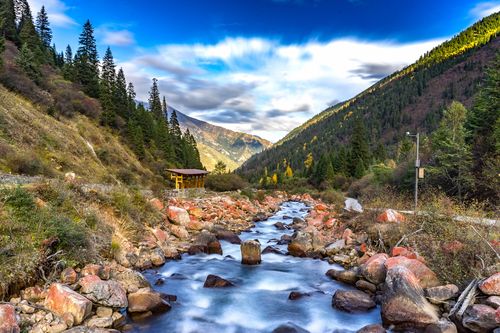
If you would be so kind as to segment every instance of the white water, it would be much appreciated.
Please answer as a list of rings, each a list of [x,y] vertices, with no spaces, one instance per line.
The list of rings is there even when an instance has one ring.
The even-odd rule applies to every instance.
[[[145,274],[152,284],[160,277],[165,278],[165,284],[155,288],[161,292],[177,295],[177,302],[173,302],[171,311],[134,323],[134,332],[225,333],[270,332],[282,324],[291,322],[313,333],[334,332],[354,332],[365,325],[381,322],[378,308],[367,313],[357,314],[347,314],[331,307],[331,298],[336,289],[348,289],[352,288],[332,280],[324,275],[327,270],[332,268],[341,269],[337,266],[330,265],[325,261],[274,254],[266,254],[262,256],[262,264],[254,266],[241,265],[240,246],[221,241],[224,255],[183,255],[182,260],[168,262],[158,272],[150,271]],[[286,252],[286,245],[275,245],[283,234],[293,234],[292,230],[278,230],[272,225],[279,221],[287,224],[292,223],[292,219],[283,219],[284,216],[303,217],[308,213],[304,203],[286,202],[274,216],[264,222],[257,222],[256,227],[240,235],[242,240],[259,239],[263,250],[267,245],[272,245]],[[215,289],[202,287],[208,274],[215,274],[234,282],[235,287]],[[297,300],[289,300],[288,296],[291,291],[308,292],[312,294]]]

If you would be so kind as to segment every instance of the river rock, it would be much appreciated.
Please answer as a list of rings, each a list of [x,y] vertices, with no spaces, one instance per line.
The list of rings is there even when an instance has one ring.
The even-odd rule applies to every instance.
[[[356,285],[357,288],[363,291],[367,292],[371,294],[375,294],[376,292],[376,285],[364,280],[358,280],[355,285]]]
[[[155,312],[168,311],[171,307],[170,303],[166,300],[162,298],[160,293],[153,291],[149,288],[143,288],[134,293],[128,294],[128,300],[129,304],[128,311],[132,313],[139,312],[149,312],[147,311]]]
[[[386,287],[381,304],[381,314],[384,324],[389,325],[393,325],[398,329],[417,328],[424,329],[427,325],[437,323],[439,319],[439,314],[437,308],[426,300],[424,293],[417,279],[410,269],[403,266],[395,266],[388,269],[386,279]]]
[[[189,234],[185,227],[181,225],[170,225],[170,230],[172,234],[176,237],[181,240],[186,240],[189,238]]]
[[[500,308],[500,296],[490,296],[486,299],[485,304],[494,308],[495,309],[496,309]]]
[[[188,252],[189,255],[194,255],[201,254],[203,253],[208,254],[208,246],[206,245],[198,244],[194,244],[189,247]]]
[[[370,282],[375,284],[379,284],[385,281],[386,275],[386,268],[385,263],[388,258],[387,254],[383,253],[378,253],[369,258],[365,263],[360,266],[360,272],[362,276]]]
[[[410,259],[406,257],[402,256],[392,257],[385,261],[385,266],[388,270],[394,267],[399,266],[405,267],[411,271],[417,279],[419,283],[422,288],[426,288],[435,287],[440,285],[439,281],[435,273],[426,266],[425,264],[418,260],[414,259]]]
[[[285,224],[282,222],[276,222],[274,225],[275,228],[279,230],[284,230],[288,229],[286,225],[287,224]]]
[[[120,283],[125,290],[129,293],[137,292],[141,288],[150,287],[150,283],[147,280],[141,273],[131,269],[123,269],[125,270],[113,272],[112,278]]]
[[[270,245],[271,246],[268,246],[262,251],[262,255],[267,254],[273,253],[276,254],[284,255],[284,253],[279,249],[275,247]]]
[[[183,226],[187,225],[190,221],[189,213],[188,213],[186,209],[179,207],[173,206],[169,206],[167,209],[167,216],[171,223]]]
[[[292,238],[291,242],[288,245],[288,251],[290,255],[298,257],[306,257],[308,253],[310,253],[313,247],[312,242],[312,237],[309,233],[301,231],[297,231]]]
[[[469,329],[473,332],[480,333],[487,333],[500,326],[500,315],[495,314],[500,311],[496,311],[492,307],[482,304],[475,304],[468,307],[463,316],[462,321],[463,326]]]
[[[0,333],[20,333],[20,328],[18,323],[19,319],[17,314],[13,305],[9,304],[0,304]]]
[[[59,283],[55,283],[50,286],[47,297],[45,301],[45,306],[50,310],[61,316],[68,312],[73,316],[75,325],[80,324],[91,313],[92,307],[92,302],[85,297],[65,286]]]
[[[206,288],[216,288],[231,287],[235,285],[231,282],[225,279],[215,275],[210,274],[207,277],[203,287]]]
[[[272,333],[310,333],[310,332],[302,328],[301,327],[289,322],[290,323],[283,324],[279,326],[272,331]]]
[[[289,300],[297,300],[305,296],[309,296],[312,294],[308,293],[301,292],[295,291],[291,291],[288,297]]]
[[[153,266],[160,266],[164,264],[166,260],[164,253],[164,252],[161,248],[157,247],[149,251],[149,258]]]
[[[452,284],[440,286],[435,287],[427,288],[426,287],[425,292],[426,297],[432,304],[439,304],[443,302],[453,298],[458,295],[459,289],[456,285]]]
[[[341,270],[331,269],[326,272],[327,276],[333,279],[347,284],[351,284],[351,285],[355,284],[358,279],[356,270]]]
[[[363,292],[358,290],[353,290],[347,291],[341,290],[337,290],[333,296],[332,300],[332,304],[334,307],[347,312],[360,312],[367,311],[377,306],[370,296]]]
[[[80,279],[78,283],[81,287],[79,292],[90,300],[100,305],[117,308],[128,307],[126,291],[119,282],[111,280],[107,281],[101,280],[97,275],[89,275]]]
[[[378,324],[372,324],[365,326],[356,332],[357,333],[385,333],[386,331],[382,325]]]
[[[89,328],[107,328],[112,327],[113,323],[113,319],[110,317],[99,317],[95,318],[92,318],[87,321],[86,324]]]
[[[457,328],[455,324],[445,319],[440,319],[437,323],[428,325],[426,328],[424,333],[457,333]]]
[[[208,254],[217,254],[222,255],[223,253],[221,245],[219,241],[219,240],[215,239],[217,240],[212,241],[207,244]]]
[[[218,230],[217,229],[216,234],[217,239],[222,240],[224,240],[229,242],[232,244],[241,244],[241,240],[239,236],[235,233],[231,231],[225,230]]]
[[[291,242],[292,238],[292,236],[288,235],[284,234],[286,235],[282,235],[280,239],[277,243],[279,245],[287,245]]]
[[[482,282],[479,284],[479,288],[483,293],[487,295],[491,295],[500,296],[500,272],[499,272],[495,274],[486,279]]]
[[[260,264],[261,262],[261,252],[260,243],[257,241],[253,240],[249,240],[242,243],[241,246],[242,264],[253,265]]]
[[[73,284],[77,282],[78,280],[78,275],[76,271],[73,268],[69,267],[68,267],[61,272],[61,274],[60,278],[62,283],[67,284]]]
[[[346,244],[345,240],[343,239],[338,239],[338,240],[333,243],[332,243],[325,248],[326,253],[328,256],[332,256],[339,253],[341,250],[345,248]]]

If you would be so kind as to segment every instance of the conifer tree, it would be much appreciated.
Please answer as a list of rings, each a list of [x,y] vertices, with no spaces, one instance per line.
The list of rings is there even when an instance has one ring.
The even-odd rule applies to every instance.
[[[351,141],[351,174],[358,179],[360,174],[364,173],[365,169],[364,168],[369,165],[370,159],[369,147],[367,138],[366,129],[363,122],[360,118],[357,118],[355,122],[352,136]],[[363,168],[363,172],[359,172]],[[358,169],[358,171],[355,170]]]
[[[29,5],[27,3],[23,7],[22,6],[23,10],[21,18],[18,29],[20,42],[28,47],[33,54],[34,60],[39,64],[46,63],[47,57],[42,50],[42,46],[41,41],[36,31],[31,12]]]
[[[110,48],[108,47],[106,51],[102,61],[102,65],[100,85],[100,95],[99,93],[102,109],[103,107],[103,112],[101,116],[101,123],[105,125],[114,125],[116,116],[114,105],[114,92],[116,76],[115,69],[114,59]]]
[[[122,68],[120,68],[116,76],[116,80],[114,90],[114,106],[117,114],[124,119],[127,119],[129,116],[128,106],[128,102],[127,85],[124,73]]]
[[[177,116],[176,110],[172,110],[172,111],[169,123],[170,125],[171,133],[174,140],[178,140],[182,137],[182,133],[179,122]]]
[[[75,80],[74,76],[73,55],[72,50],[70,45],[67,45],[64,55],[64,63],[62,71],[63,72],[63,76],[66,80],[73,81]]]
[[[157,119],[161,119],[163,115],[162,107],[158,85],[158,80],[155,78],[153,78],[153,83],[151,89],[149,93],[149,97],[148,101],[150,110]]]
[[[168,121],[168,107],[165,96],[163,96],[162,103],[162,112],[166,120],[167,119]]]
[[[34,82],[39,82],[41,75],[40,70],[34,58],[34,56],[27,44],[24,44],[21,49],[18,56],[17,55],[16,61],[17,65],[22,68],[22,69]]]
[[[212,173],[216,175],[218,175],[225,174],[226,172],[227,166],[223,161],[219,160],[215,165]]]
[[[52,38],[52,30],[51,30],[49,22],[47,13],[44,6],[43,5],[40,11],[37,16],[36,23],[36,30],[39,36],[43,46],[46,48],[49,48],[51,44]]]
[[[6,39],[14,42],[17,44],[19,40],[18,37],[16,22],[15,8],[14,4],[14,0],[2,0],[0,3],[0,34]]]
[[[128,86],[127,87],[128,107],[129,116],[130,116],[135,113],[136,109],[136,94],[134,86],[132,82],[129,82]]]
[[[75,76],[74,78],[76,82],[82,85],[84,92],[90,96],[95,98],[99,97],[99,64],[95,38],[94,37],[94,30],[89,20],[87,20],[83,27],[83,30],[79,38],[79,47],[75,56],[74,62]]]

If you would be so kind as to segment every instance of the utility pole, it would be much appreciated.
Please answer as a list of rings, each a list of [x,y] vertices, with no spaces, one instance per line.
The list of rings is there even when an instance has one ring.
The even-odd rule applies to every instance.
[[[419,135],[418,131],[417,133],[413,135],[408,132],[407,131],[406,135],[412,137],[416,137],[416,149],[415,170],[415,180],[414,201],[414,212],[415,216],[417,214],[418,200],[418,192],[419,172],[420,167],[419,150]]]

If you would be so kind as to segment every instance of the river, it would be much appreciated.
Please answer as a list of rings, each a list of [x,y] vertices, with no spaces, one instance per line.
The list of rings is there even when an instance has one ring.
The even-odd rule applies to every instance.
[[[183,255],[181,260],[168,262],[157,271],[149,271],[145,274],[152,284],[160,277],[165,278],[165,284],[154,288],[161,292],[177,295],[177,301],[172,303],[172,310],[134,323],[133,332],[224,333],[271,332],[282,324],[292,323],[312,333],[335,332],[354,332],[366,325],[380,322],[380,311],[378,307],[370,312],[359,314],[351,314],[338,311],[331,306],[332,296],[337,289],[350,289],[353,288],[330,279],[324,273],[329,269],[343,269],[339,266],[329,264],[325,261],[277,254],[263,254],[261,265],[249,266],[241,264],[240,246],[221,241],[223,251],[223,255]],[[294,230],[279,230],[273,226],[278,221],[289,225],[294,217],[305,218],[309,207],[299,202],[285,202],[277,213],[265,221],[257,222],[255,227],[239,236],[243,240],[258,239],[263,249],[270,244],[286,252],[286,245],[275,245],[283,234],[292,234]],[[202,288],[208,274],[215,274],[231,281],[236,286],[227,288]],[[288,296],[291,291],[307,292],[311,294],[296,300],[289,300]]]

